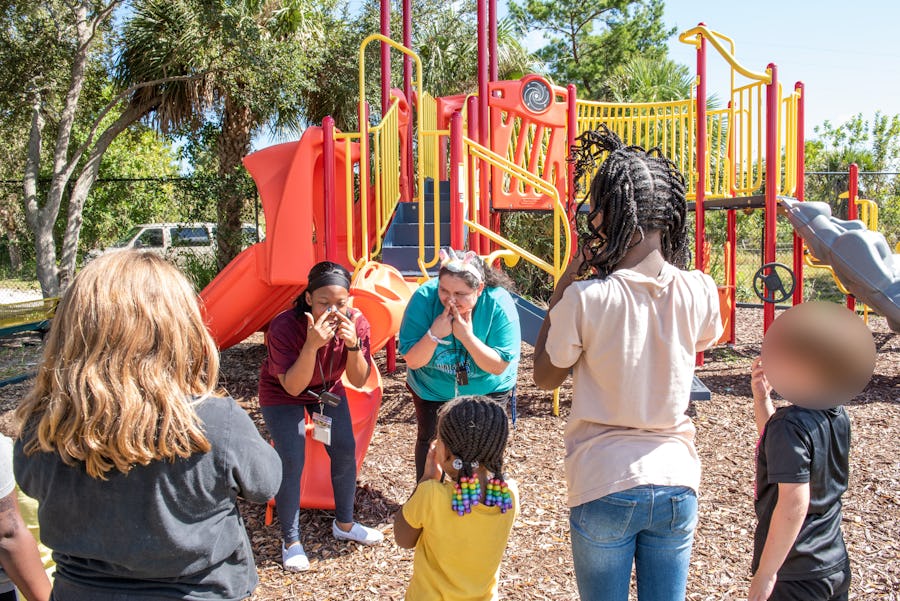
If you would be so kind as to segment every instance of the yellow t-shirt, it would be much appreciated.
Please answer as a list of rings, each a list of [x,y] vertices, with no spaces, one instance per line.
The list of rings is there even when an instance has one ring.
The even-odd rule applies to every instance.
[[[403,507],[403,516],[410,526],[422,530],[415,549],[413,575],[406,594],[406,601],[490,601],[497,598],[499,567],[519,505],[517,488],[513,482],[508,482],[514,507],[504,514],[498,507],[475,506],[469,514],[460,517],[451,507],[454,486],[449,482],[441,483],[433,479],[420,484],[412,496]]]

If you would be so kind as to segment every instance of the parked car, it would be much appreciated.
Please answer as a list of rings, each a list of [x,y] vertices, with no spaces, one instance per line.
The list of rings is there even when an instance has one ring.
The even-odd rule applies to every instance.
[[[183,264],[185,258],[189,256],[214,258],[215,254],[216,223],[163,223],[143,224],[133,227],[125,236],[105,250],[91,250],[86,257],[86,262],[105,252],[125,248],[149,250],[163,255],[179,264]],[[242,228],[243,245],[247,247],[263,237],[253,224],[244,224]]]

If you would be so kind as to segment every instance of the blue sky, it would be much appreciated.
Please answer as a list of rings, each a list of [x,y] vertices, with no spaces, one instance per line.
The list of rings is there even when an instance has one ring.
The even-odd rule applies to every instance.
[[[900,113],[900,3],[895,0],[859,0],[852,2],[829,0],[751,0],[741,3],[730,0],[665,0],[665,22],[683,32],[702,21],[709,27],[730,37],[735,41],[737,59],[753,71],[763,71],[768,63],[775,62],[779,69],[779,77],[787,90],[797,81],[803,81],[806,87],[806,129],[808,138],[814,137],[813,127],[827,120],[839,125],[857,112],[869,118],[878,110],[890,114]],[[709,91],[724,100],[728,95],[728,72],[723,61],[713,55],[710,60],[710,78]],[[679,42],[676,34],[669,42],[670,57],[695,71],[696,53],[693,47]],[[542,45],[542,33],[534,32],[527,36],[527,47],[535,50]],[[255,141],[254,148],[259,148],[275,142],[266,131]],[[507,0],[500,0],[502,16]]]

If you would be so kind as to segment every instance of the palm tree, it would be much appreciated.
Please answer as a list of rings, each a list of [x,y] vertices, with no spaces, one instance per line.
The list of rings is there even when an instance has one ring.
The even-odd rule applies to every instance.
[[[316,29],[316,13],[310,0],[245,0],[236,2],[192,0],[144,0],[137,3],[123,34],[124,47],[117,66],[117,77],[123,83],[159,79],[160,75],[191,74],[197,77],[187,82],[176,82],[138,90],[135,95],[159,95],[161,99],[151,119],[162,133],[194,130],[210,120],[220,126],[215,141],[219,185],[217,205],[218,237],[217,257],[220,269],[240,252],[242,215],[248,188],[241,161],[249,151],[254,133],[264,126],[279,128],[298,127],[300,120],[299,92],[308,84],[305,75],[325,34]]]
[[[641,56],[635,56],[617,68],[605,85],[609,97],[616,102],[660,102],[682,100],[690,97],[694,79],[688,67],[668,59],[653,59]]]

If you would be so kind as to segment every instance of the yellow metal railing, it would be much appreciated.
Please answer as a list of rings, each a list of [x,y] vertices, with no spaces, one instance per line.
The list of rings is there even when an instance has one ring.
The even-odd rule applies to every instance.
[[[419,99],[424,97],[422,70],[422,64],[418,55],[401,44],[381,34],[372,34],[364,39],[359,47],[358,110],[360,132],[339,134],[334,137],[345,144],[347,195],[346,202],[347,224],[347,255],[351,264],[357,268],[372,257],[374,248],[380,248],[384,227],[390,218],[389,206],[395,193],[399,195],[399,139],[392,136],[399,135],[398,112],[391,116],[389,111],[377,126],[371,127],[367,119],[365,55],[366,48],[373,42],[383,43],[411,58],[414,64],[414,78],[411,84]],[[359,200],[361,253],[359,257],[355,255],[354,218],[354,196],[351,192],[354,188],[354,169],[350,156],[351,143],[356,139],[360,145],[360,157],[358,196]],[[424,251],[424,170],[420,162],[417,173],[417,186],[415,192],[419,205],[420,265]],[[373,242],[369,230],[369,202],[370,168],[375,178],[375,191],[376,231]],[[423,148],[424,111],[416,111],[416,146]],[[377,134],[370,142],[375,148],[372,165],[369,164],[369,146],[371,133]],[[387,119],[394,119],[392,127],[385,124]],[[430,264],[436,263],[438,257],[436,252]],[[396,167],[390,166],[395,159],[396,153]],[[384,173],[390,173],[390,177],[384,177]],[[395,101],[390,109],[397,107]],[[395,139],[397,150],[393,150]],[[383,146],[380,152],[378,144]]]
[[[500,172],[521,180],[539,192],[549,197],[552,202],[554,219],[553,224],[554,251],[552,264],[546,261],[502,236],[488,227],[477,222],[477,212],[470,206],[469,217],[463,221],[470,230],[486,237],[498,245],[516,254],[551,275],[556,283],[565,271],[571,252],[571,233],[568,226],[567,214],[555,186],[498,154],[470,139],[464,137],[464,153],[469,155],[496,169]]]
[[[422,140],[423,145],[420,151],[426,177],[431,177],[436,183],[439,179],[440,171],[440,133],[437,133],[438,128],[437,101],[432,95],[426,92],[422,96],[417,109],[423,113],[423,125],[428,135]]]
[[[735,47],[732,39],[718,32],[711,30],[704,26],[697,26],[679,34],[679,41],[696,47],[700,47],[700,37],[705,38],[710,45],[716,50],[729,65],[733,72],[737,72],[749,79],[767,84],[772,81],[771,73],[767,70],[763,72],[752,71],[741,64],[734,55]],[[734,89],[734,80],[732,74],[732,89]],[[722,42],[729,44],[727,50]]]
[[[732,119],[731,125],[733,146],[731,160],[733,167],[733,192],[737,195],[750,195],[758,191],[763,185],[763,169],[765,150],[765,83],[754,82],[737,88],[732,91],[731,111]]]
[[[376,235],[375,248],[371,254],[377,255],[381,248],[382,239],[400,198],[400,150],[399,127],[399,101],[395,98],[387,112],[379,124],[371,128],[373,151],[373,168],[375,200],[375,221]]]
[[[693,177],[688,177],[695,172],[694,141],[694,102],[690,99],[669,102],[653,103],[612,103],[581,100],[577,100],[577,136],[587,131],[598,129],[600,125],[604,124],[617,134],[626,144],[643,146],[647,148],[659,147],[663,153],[673,161],[690,182],[690,193],[693,194]],[[593,177],[593,172],[588,179]]]

